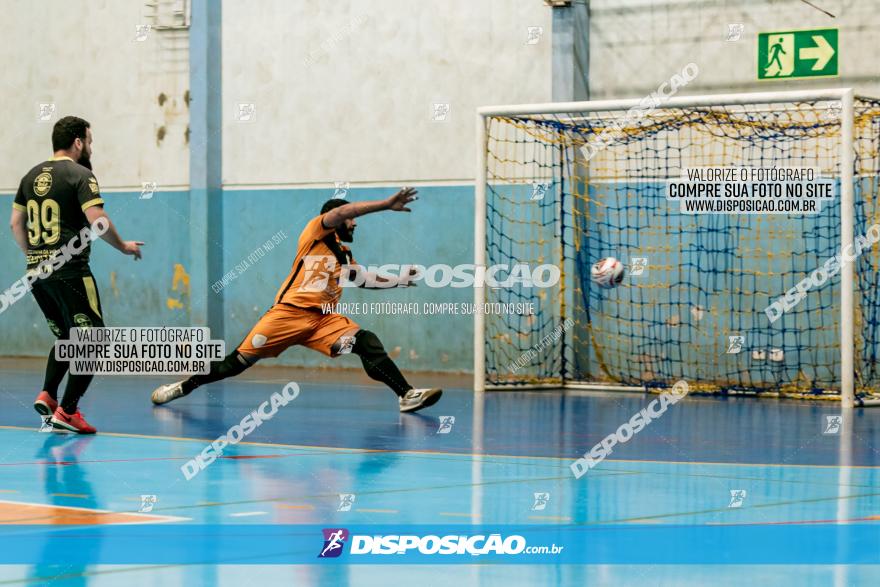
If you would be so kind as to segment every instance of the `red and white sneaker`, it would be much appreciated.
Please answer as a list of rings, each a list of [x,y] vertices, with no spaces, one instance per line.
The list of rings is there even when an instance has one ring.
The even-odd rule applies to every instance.
[[[55,429],[65,430],[81,434],[92,434],[96,433],[96,429],[84,420],[84,416],[79,409],[73,415],[67,414],[60,405],[55,411],[50,422]]]
[[[41,391],[36,398],[34,404],[34,409],[42,416],[49,416],[53,414],[58,407],[58,402],[54,399],[45,391]]]

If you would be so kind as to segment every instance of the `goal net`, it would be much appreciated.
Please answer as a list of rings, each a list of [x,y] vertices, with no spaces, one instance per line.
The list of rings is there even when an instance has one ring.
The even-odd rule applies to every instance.
[[[694,391],[851,400],[878,391],[880,339],[880,245],[873,245],[821,282],[815,271],[880,220],[877,198],[880,131],[880,101],[853,96],[851,89],[674,98],[648,112],[633,110],[639,100],[483,108],[478,112],[477,265],[556,264],[563,272],[558,284],[551,287],[487,287],[477,291],[477,302],[533,304],[534,312],[478,314],[475,325],[475,381],[477,389],[539,387],[668,388],[683,378]],[[700,169],[811,169],[825,181],[832,197],[821,201],[818,211],[689,213],[668,198],[667,184],[689,170]],[[590,280],[590,267],[604,257],[615,257],[628,268],[621,286],[603,290]],[[804,295],[783,312],[766,310],[811,274],[813,281],[796,293]]]

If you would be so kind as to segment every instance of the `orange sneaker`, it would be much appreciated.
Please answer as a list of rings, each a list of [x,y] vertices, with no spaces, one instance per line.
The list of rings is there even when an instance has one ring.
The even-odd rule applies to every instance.
[[[45,391],[41,391],[36,398],[34,404],[34,409],[42,416],[49,416],[53,414],[58,407],[58,402],[54,399]]]
[[[84,415],[78,410],[73,414],[67,414],[60,405],[55,411],[51,419],[51,423],[54,428],[74,432],[80,434],[92,434],[96,433],[96,429],[92,426],[84,419]]]

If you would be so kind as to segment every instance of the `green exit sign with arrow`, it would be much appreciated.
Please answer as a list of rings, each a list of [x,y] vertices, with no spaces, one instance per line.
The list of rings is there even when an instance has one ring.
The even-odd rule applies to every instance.
[[[758,33],[758,80],[765,80],[838,76],[838,29],[816,29],[810,30],[789,31]]]

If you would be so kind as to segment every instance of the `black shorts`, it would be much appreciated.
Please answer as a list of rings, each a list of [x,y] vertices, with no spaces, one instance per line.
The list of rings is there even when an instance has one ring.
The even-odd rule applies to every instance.
[[[95,281],[91,273],[83,276],[34,281],[32,294],[43,313],[52,332],[57,338],[68,339],[70,328],[79,327],[104,327],[99,295]]]

